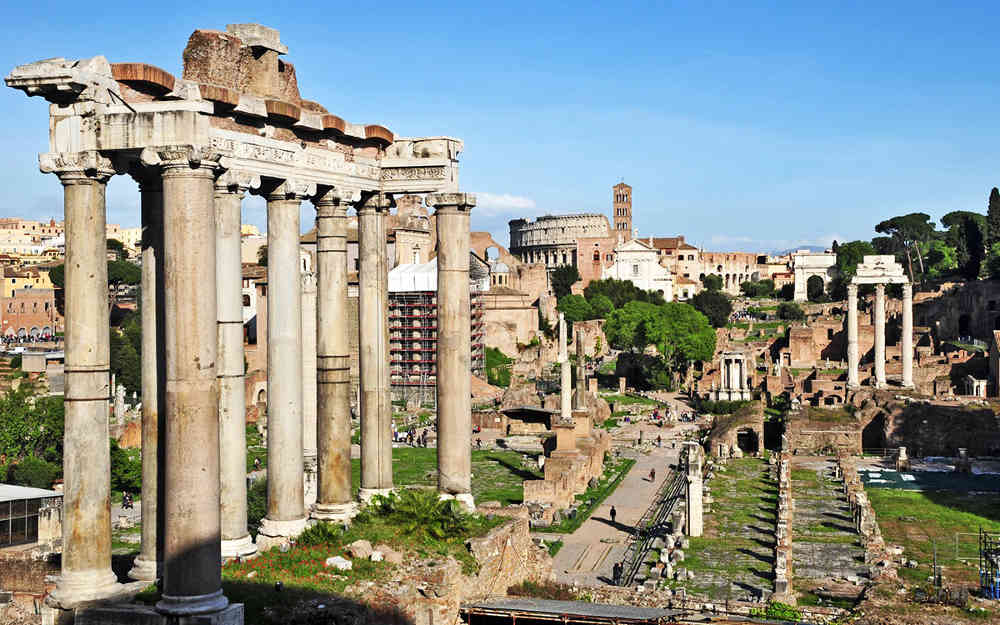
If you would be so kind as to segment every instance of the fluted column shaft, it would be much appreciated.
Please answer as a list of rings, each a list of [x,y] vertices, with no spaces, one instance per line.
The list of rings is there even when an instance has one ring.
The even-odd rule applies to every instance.
[[[886,384],[885,361],[885,286],[879,283],[876,288],[874,319],[875,362],[874,364],[876,383],[876,388],[883,388]]]
[[[267,305],[268,311],[267,329],[268,427],[268,503],[267,514],[262,522],[261,533],[271,537],[294,537],[305,528],[303,470],[301,298],[301,274],[299,254],[301,196],[286,182],[267,194],[268,230]]]
[[[259,186],[259,178],[227,172],[217,179],[215,186],[216,251],[218,347],[217,374],[219,390],[220,469],[221,553],[223,558],[247,557],[257,552],[247,529],[246,414],[242,304],[241,226],[241,205],[246,190],[252,186]]]
[[[66,258],[65,267],[65,410],[63,471],[64,475],[61,576],[48,602],[63,608],[72,608],[82,602],[108,596],[118,591],[117,579],[111,568],[111,537],[108,428],[109,376],[109,318],[106,252],[105,205],[106,181],[111,176],[110,164],[95,153],[88,156],[98,167],[94,170],[81,170],[57,172],[64,188]]]
[[[217,361],[218,349],[216,274],[216,233],[214,199],[215,172],[210,161],[193,160],[188,151],[162,152],[164,225],[165,323],[166,387],[164,511],[165,515],[163,592],[157,609],[168,614],[206,613],[223,609],[229,603],[221,591],[220,544],[221,517],[219,503],[220,484]]]
[[[349,341],[347,318],[347,204],[350,194],[329,189],[321,192],[314,201],[317,211],[317,458],[318,477],[317,500],[312,512],[313,518],[333,520],[349,516],[353,511],[350,456],[351,438]]]
[[[359,352],[361,431],[361,499],[367,499],[376,494],[384,494],[393,488],[391,430],[391,402],[389,382],[388,302],[387,255],[385,221],[391,202],[384,196],[377,194],[364,198],[358,206],[359,248]]]
[[[300,274],[301,286],[300,291],[301,295],[302,395],[302,419],[304,470],[304,504],[307,512],[317,500],[317,331],[317,294],[316,275],[314,271],[303,269]]]
[[[437,241],[437,314],[438,336],[437,359],[438,453],[438,489],[442,494],[458,498],[469,507],[473,505],[471,490],[471,328],[469,265],[470,212],[475,203],[475,196],[455,193],[430,194],[427,201],[435,206]]]
[[[859,363],[860,359],[858,337],[858,286],[850,283],[847,288],[847,300],[848,305],[847,324],[848,388],[855,388],[859,386]]]
[[[914,386],[913,379],[913,349],[912,340],[913,336],[912,285],[911,283],[902,284],[902,331],[901,348],[902,370],[902,383],[903,387],[911,388]]]
[[[141,302],[142,346],[141,362],[142,398],[141,458],[142,462],[142,528],[140,552],[129,575],[133,580],[154,581],[159,577],[163,556],[163,515],[159,505],[164,493],[159,487],[163,479],[164,464],[160,452],[163,435],[159,427],[159,415],[165,412],[165,383],[164,346],[165,336],[163,291],[164,287],[163,260],[163,196],[159,170],[150,169],[140,180],[142,233],[142,279]]]

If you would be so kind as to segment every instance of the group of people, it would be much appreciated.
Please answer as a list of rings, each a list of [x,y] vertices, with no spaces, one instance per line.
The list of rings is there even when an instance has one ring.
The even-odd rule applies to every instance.
[[[134,509],[134,500],[132,495],[126,491],[122,491],[122,504],[121,506],[123,510]]]

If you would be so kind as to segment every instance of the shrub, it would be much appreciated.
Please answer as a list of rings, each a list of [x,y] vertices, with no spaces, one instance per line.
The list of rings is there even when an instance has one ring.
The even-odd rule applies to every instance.
[[[296,539],[296,544],[306,546],[313,546],[338,542],[343,537],[344,531],[343,526],[326,522],[319,522],[304,530]]]
[[[522,596],[542,599],[570,601],[576,600],[576,596],[569,586],[554,582],[539,582],[525,581],[520,584],[511,586],[507,590],[507,594],[514,596]]]
[[[595,318],[605,318],[614,308],[612,300],[606,295],[598,293],[588,300]]]
[[[266,515],[267,509],[267,485],[266,480],[257,480],[252,482],[247,494],[247,507],[248,529],[252,536],[256,537],[260,527],[261,519]]]
[[[786,301],[790,301],[794,299],[794,284],[789,283],[782,286],[779,291],[778,296],[782,299]]]
[[[18,354],[12,357],[9,362],[10,369],[20,369],[22,366],[22,355]]]
[[[732,305],[728,297],[724,294],[718,291],[711,291],[707,290],[699,293],[691,299],[690,303],[697,310],[707,317],[712,326],[716,328],[724,326],[728,322],[732,309]]]
[[[398,493],[391,493],[387,496],[375,496],[369,504],[357,518],[362,523],[369,520],[370,516],[384,517],[395,525],[401,533],[412,536],[440,539],[452,538],[466,535],[472,528],[472,516],[464,512],[458,502],[452,499],[441,501],[436,491],[427,489],[405,489]]]
[[[136,493],[141,491],[142,481],[142,471],[141,460],[137,450],[123,450],[114,439],[110,439],[110,458],[111,464],[110,471],[112,492],[126,491]]]
[[[777,312],[779,318],[785,320],[801,320],[805,319],[805,314],[802,308],[797,304],[793,302],[784,302],[779,305]]]
[[[491,347],[485,348],[485,367],[488,383],[495,386],[508,387],[511,381],[511,371],[510,366],[514,361],[497,348]]]
[[[52,484],[61,471],[59,466],[34,456],[28,456],[9,468],[9,478],[14,484],[36,488],[50,489]]]
[[[801,620],[802,613],[794,607],[780,602],[775,601],[769,603],[766,608],[752,608],[750,614],[752,616],[758,616],[770,619],[789,621],[797,622]]]

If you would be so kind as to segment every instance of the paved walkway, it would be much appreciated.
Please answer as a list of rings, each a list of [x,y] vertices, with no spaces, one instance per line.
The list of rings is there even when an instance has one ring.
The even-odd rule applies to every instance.
[[[681,444],[672,444],[682,439],[684,431],[697,428],[694,424],[679,424],[670,429],[642,424],[644,441],[655,441],[657,433],[663,437],[662,448],[653,447],[650,453],[626,452],[627,457],[634,457],[637,462],[616,489],[573,534],[562,536],[563,546],[554,559],[554,571],[558,582],[575,584],[579,586],[597,586],[610,583],[613,564],[623,558],[628,539],[635,524],[649,506],[659,486],[668,473],[669,465],[677,463]],[[615,439],[637,440],[640,426],[631,424],[616,432]],[[656,469],[656,483],[648,480],[650,469]],[[612,506],[616,508],[616,522],[612,523],[609,513]]]

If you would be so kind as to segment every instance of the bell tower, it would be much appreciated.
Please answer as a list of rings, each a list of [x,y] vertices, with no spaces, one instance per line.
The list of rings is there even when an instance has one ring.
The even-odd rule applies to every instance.
[[[622,181],[613,187],[613,219],[615,235],[619,242],[626,241],[632,238],[632,187]]]

